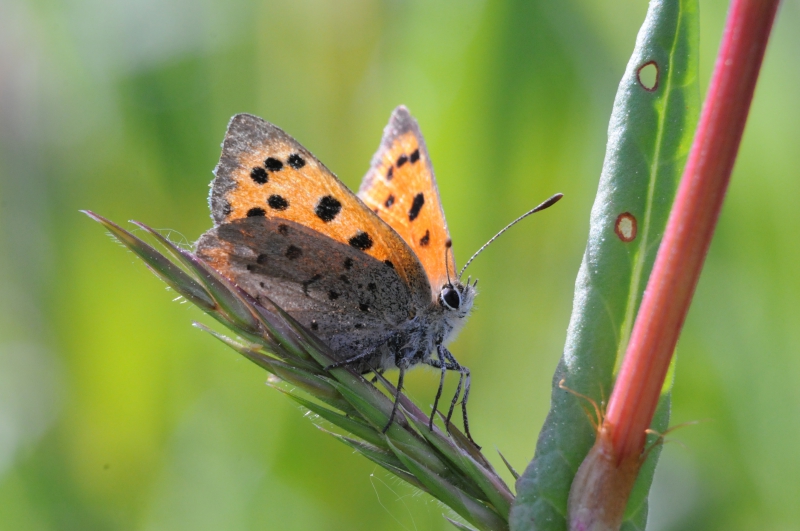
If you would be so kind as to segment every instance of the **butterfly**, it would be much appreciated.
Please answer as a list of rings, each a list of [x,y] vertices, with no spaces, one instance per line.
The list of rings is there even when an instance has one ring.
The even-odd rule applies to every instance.
[[[385,429],[393,422],[406,371],[423,363],[442,372],[430,420],[431,428],[447,370],[461,375],[446,420],[447,427],[463,387],[462,409],[465,432],[470,438],[467,410],[471,372],[457,361],[445,345],[454,339],[469,317],[477,292],[477,282],[463,281],[456,271],[450,238],[429,154],[415,119],[403,105],[394,110],[378,149],[356,195],[304,147],[278,127],[250,114],[238,114],[230,120],[209,198],[214,226],[196,242],[196,254],[258,301],[264,296],[275,302],[331,348],[337,361],[331,367],[349,366],[362,374],[399,368],[394,406]]]

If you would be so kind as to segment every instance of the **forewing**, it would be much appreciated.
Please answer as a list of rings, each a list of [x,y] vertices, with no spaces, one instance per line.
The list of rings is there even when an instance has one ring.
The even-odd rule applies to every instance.
[[[404,240],[378,217],[305,148],[278,127],[252,115],[240,114],[232,117],[223,145],[220,161],[216,169],[210,199],[212,217],[217,225],[253,218],[280,219],[294,222],[395,268],[399,276],[408,287],[417,306],[428,304],[430,300],[430,286],[420,263]]]
[[[343,359],[378,348],[390,338],[401,324],[413,317],[412,293],[395,269],[359,250],[292,221],[262,217],[245,217],[218,226],[205,233],[197,242],[197,254],[257,300],[264,294],[321,338]]]
[[[400,106],[394,111],[386,128],[379,148],[372,161],[371,168],[364,178],[358,194],[359,198],[398,233],[417,256],[427,274],[434,298],[438,295],[441,288],[447,281],[448,269],[450,276],[454,276],[455,267],[450,238],[429,155],[417,123],[404,106]]]

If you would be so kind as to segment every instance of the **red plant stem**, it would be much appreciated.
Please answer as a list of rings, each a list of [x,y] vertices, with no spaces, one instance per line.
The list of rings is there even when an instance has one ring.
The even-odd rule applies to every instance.
[[[732,0],[721,45],[706,99],[686,166],[648,284],[632,332],[628,348],[608,404],[604,427],[618,462],[641,454],[646,438],[645,430],[649,427],[657,405],[664,380],[708,250],[734,164],[770,32],[778,5],[778,0]]]

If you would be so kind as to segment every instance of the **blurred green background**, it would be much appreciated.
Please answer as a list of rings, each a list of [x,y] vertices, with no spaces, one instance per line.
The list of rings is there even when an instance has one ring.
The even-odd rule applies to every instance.
[[[561,352],[605,146],[607,123],[614,95],[647,7],[645,1],[299,1],[290,2],[77,0],[70,2],[0,0],[0,530],[448,530],[442,505],[404,485],[315,428],[298,407],[264,385],[265,373],[189,324],[206,318],[171,292],[77,209],[89,208],[120,223],[132,218],[171,231],[172,240],[189,244],[211,225],[206,197],[227,121],[236,112],[250,112],[276,123],[299,140],[352,187],[357,187],[394,106],[408,104],[426,135],[460,264],[504,223],[559,190],[567,196],[560,204],[513,229],[470,267],[483,288],[470,323],[450,350],[473,371],[472,430],[489,455],[498,447],[520,471],[529,460],[548,407],[551,376]],[[674,391],[673,423],[709,419],[670,436],[683,444],[667,444],[654,484],[649,529],[798,529],[800,469],[800,241],[800,148],[800,61],[800,0],[786,0],[779,13],[725,208],[681,342]],[[701,87],[706,88],[724,21],[726,1],[701,0]],[[409,393],[423,405],[432,401],[437,374],[419,369],[408,378]]]

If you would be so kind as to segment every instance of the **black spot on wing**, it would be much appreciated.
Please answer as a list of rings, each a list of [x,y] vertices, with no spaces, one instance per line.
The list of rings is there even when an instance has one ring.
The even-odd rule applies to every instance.
[[[430,241],[430,235],[429,230],[426,230],[425,234],[419,241],[420,246],[424,247],[429,245]]]
[[[287,161],[290,166],[295,169],[299,169],[305,166],[306,162],[300,155],[295,153],[295,154],[290,155]]]
[[[293,245],[290,245],[285,252],[285,256],[290,260],[294,260],[302,256],[303,253],[301,249]]]
[[[255,207],[250,209],[247,212],[247,217],[261,217],[265,216],[266,212],[263,208]]]
[[[283,163],[279,160],[272,157],[268,157],[264,162],[266,169],[273,172],[277,172],[283,169]]]
[[[386,208],[390,208],[394,203],[395,202],[395,198],[394,195],[390,194],[386,200],[384,204]]]
[[[353,264],[353,260],[350,258],[346,258],[343,265],[344,265],[345,269],[349,270],[352,268]]]
[[[282,211],[287,209],[289,207],[289,203],[284,197],[274,194],[269,196],[267,202],[270,207],[276,210]]]
[[[393,166],[390,166],[387,172],[386,177],[387,180],[392,180],[393,176]]]
[[[327,223],[336,218],[342,208],[341,202],[332,196],[329,195],[322,197],[315,208],[315,214],[323,221]]]
[[[425,200],[422,191],[415,196],[413,200],[412,205],[409,211],[409,221],[414,221],[418,216],[422,207],[423,207]]]
[[[256,261],[259,265],[265,265],[268,259],[267,255],[262,253],[258,255]]]
[[[370,236],[366,233],[360,230],[357,234],[349,239],[349,244],[355,248],[360,250],[365,251],[371,248],[374,242]]]
[[[396,164],[398,168],[402,167],[407,161],[408,163],[408,157],[404,154],[398,157]]]
[[[368,312],[369,310],[369,305],[365,303],[360,303],[359,305],[359,309],[364,312]]]
[[[420,154],[419,149],[417,149],[411,154],[409,159],[411,163],[415,163],[419,160]]]
[[[252,169],[250,175],[251,179],[258,184],[263,184],[267,183],[269,179],[267,172],[264,168],[259,166]]]

